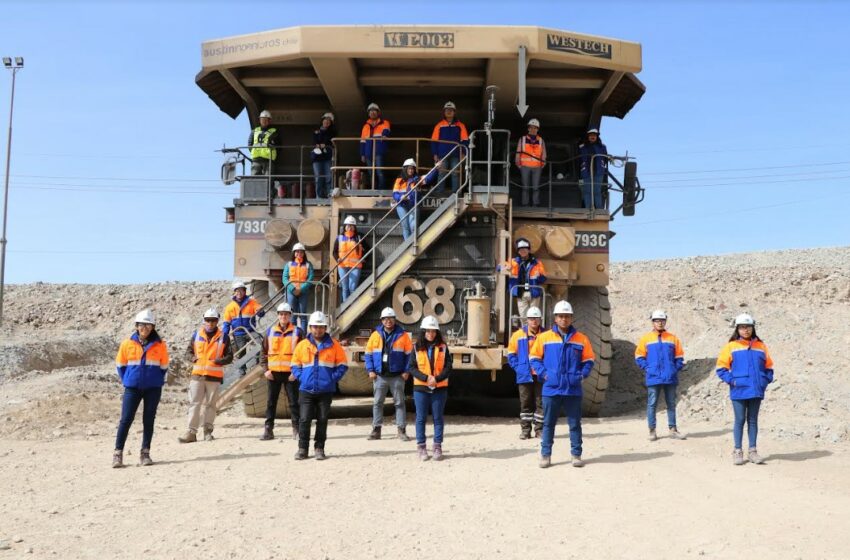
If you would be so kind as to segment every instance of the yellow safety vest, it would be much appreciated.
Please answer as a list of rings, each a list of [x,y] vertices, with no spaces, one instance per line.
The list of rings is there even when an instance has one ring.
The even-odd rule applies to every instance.
[[[276,159],[276,149],[268,148],[268,138],[277,131],[272,126],[265,131],[263,131],[261,127],[256,127],[254,130],[253,141],[253,146],[250,151],[252,159],[260,158],[272,161]]]

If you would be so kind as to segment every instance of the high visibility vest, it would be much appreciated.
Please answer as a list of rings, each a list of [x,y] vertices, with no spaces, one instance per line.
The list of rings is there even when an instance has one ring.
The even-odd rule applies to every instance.
[[[278,322],[272,327],[267,330],[268,350],[268,366],[270,371],[275,372],[290,372],[292,356],[295,348],[302,336],[302,331],[291,323],[288,324],[285,330],[282,330]]]
[[[269,160],[276,160],[276,149],[267,147],[268,143],[268,138],[276,132],[276,128],[270,127],[264,132],[261,127],[254,128],[253,145],[250,151],[252,159],[256,159],[259,158]]]
[[[434,365],[433,370],[428,355],[427,349],[421,349],[417,351],[416,356],[419,371],[428,376],[438,376],[444,371],[447,352],[447,348],[445,344],[434,345]],[[448,387],[448,378],[436,383],[436,388]],[[414,385],[427,386],[427,382],[421,381],[414,376]]]
[[[203,329],[199,329],[195,334],[193,340],[194,352],[196,359],[192,369],[192,375],[211,377],[219,379],[223,379],[224,367],[215,363],[215,360],[223,357],[225,348],[223,331],[219,328],[211,338],[208,338],[207,333]]]
[[[296,287],[301,287],[302,284],[306,282],[309,274],[309,264],[305,261],[292,260],[288,265],[289,275],[289,282]]]
[[[363,263],[359,262],[363,255],[363,249],[361,244],[359,234],[349,238],[345,233],[338,236],[338,252],[339,266],[343,268],[362,268]]]
[[[542,138],[538,136],[533,139],[527,135],[519,140],[521,149],[518,149],[519,155],[520,166],[527,167],[541,167],[544,165],[543,156],[543,143]]]

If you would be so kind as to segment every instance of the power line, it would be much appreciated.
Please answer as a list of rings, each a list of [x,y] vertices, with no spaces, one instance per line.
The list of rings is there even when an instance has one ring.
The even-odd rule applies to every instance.
[[[719,187],[729,186],[746,187],[754,185],[771,185],[785,183],[794,183],[820,181],[820,182],[845,179],[850,179],[850,175],[843,175],[845,176],[829,177],[805,178],[768,181],[739,181],[728,183],[698,184],[699,185],[663,185],[655,187],[649,185],[645,187],[652,191],[662,189],[685,189],[696,188]]]
[[[213,254],[230,253],[233,251],[227,250],[123,250],[95,251],[51,250],[10,250],[9,252],[25,254],[47,254],[70,255],[123,255],[127,254],[142,255],[181,254]]]
[[[850,161],[839,161],[837,162],[829,162],[802,164],[780,165],[775,165],[759,167],[741,168],[718,168],[699,170],[671,171],[667,172],[654,172],[640,173],[644,176],[649,175],[665,175],[686,174],[709,173],[732,171],[758,171],[776,169],[783,169],[807,167],[814,167],[838,165],[850,164]]]
[[[55,176],[33,175],[27,175],[13,174],[12,177],[21,178],[51,179],[54,180],[83,180],[106,181],[133,181],[156,182],[167,182],[171,183],[178,182],[206,182],[221,183],[221,179],[190,179],[168,178],[138,177],[109,177],[87,176]]]
[[[780,173],[756,175],[746,175],[723,177],[699,177],[687,178],[665,179],[651,179],[652,184],[663,183],[678,183],[699,181],[712,180],[718,180],[722,181],[731,180],[742,180],[764,178],[784,177],[807,176],[812,176],[839,173],[849,173],[850,169],[831,169],[829,170],[818,171],[808,170],[803,172],[791,173]]]

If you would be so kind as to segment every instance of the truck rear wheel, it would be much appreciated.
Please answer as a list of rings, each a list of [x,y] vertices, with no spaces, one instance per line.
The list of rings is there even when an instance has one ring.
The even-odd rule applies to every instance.
[[[264,377],[260,377],[262,378],[250,386],[242,395],[243,404],[245,413],[248,417],[257,418],[265,418],[268,396],[268,380]],[[276,418],[283,419],[291,418],[285,389],[282,386],[280,396],[279,396],[276,409]]]
[[[369,377],[364,368],[360,367],[350,367],[338,384],[340,393],[347,396],[364,396],[373,395],[374,390],[372,381]]]
[[[574,287],[569,290],[569,299],[574,311],[575,327],[589,338],[596,356],[594,367],[590,375],[583,383],[584,395],[582,405],[583,414],[590,416],[598,415],[608,387],[611,368],[612,353],[611,328],[612,319],[607,287]]]

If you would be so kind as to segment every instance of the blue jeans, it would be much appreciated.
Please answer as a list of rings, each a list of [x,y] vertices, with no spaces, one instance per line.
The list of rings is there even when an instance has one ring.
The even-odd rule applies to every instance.
[[[397,205],[396,210],[400,220],[401,224],[403,238],[406,240],[411,237],[416,226],[416,214],[415,209],[404,209],[401,205]]]
[[[543,396],[544,417],[541,444],[541,455],[545,457],[551,456],[554,439],[555,426],[562,411],[566,412],[571,446],[571,455],[578,457],[582,456],[581,396],[562,396]]]
[[[156,413],[161,396],[162,388],[158,387],[143,389],[125,387],[122,402],[121,416],[118,427],[115,445],[115,450],[123,450],[132,424],[140,403],[144,401],[143,412],[143,433],[141,449],[150,449],[154,430],[154,424]]]
[[[437,444],[441,444],[443,440],[444,426],[444,422],[443,413],[447,399],[448,392],[445,388],[434,392],[426,391],[414,391],[413,395],[416,411],[416,438],[418,444],[426,444],[426,422],[429,411],[432,415],[434,427],[433,443]]]
[[[673,428],[677,426],[676,417],[676,408],[677,386],[673,384],[661,384],[648,387],[647,416],[648,425],[650,430],[656,429],[656,411],[659,394],[663,391],[667,408],[668,427]]]
[[[381,169],[375,169],[375,184],[372,185],[371,189],[385,189],[385,184],[384,171]],[[381,154],[376,154],[374,160],[374,167],[379,168],[384,166],[384,156]],[[371,168],[364,170],[365,174],[371,179],[371,173],[372,159],[367,155],[365,164]]]
[[[440,180],[459,164],[459,156],[453,155],[444,160],[443,161],[438,174],[439,180]],[[442,184],[439,189],[435,190],[435,195],[444,192],[446,183],[450,185],[452,193],[457,192],[459,183],[460,166],[454,171],[452,172],[448,180],[443,183]]]
[[[381,427],[383,424],[383,413],[384,403],[388,391],[391,392],[395,409],[395,419],[397,427],[403,429],[406,427],[405,389],[405,381],[400,374],[391,376],[383,376],[379,374],[373,383],[373,416],[372,427]]]
[[[331,160],[313,161],[313,168],[316,186],[316,198],[327,198],[329,195],[329,191],[331,186]]]
[[[306,333],[307,325],[307,319],[306,315],[307,311],[309,290],[303,290],[299,296],[290,291],[287,292],[287,301],[292,309],[293,316],[297,322],[298,327],[299,325]],[[297,314],[304,314],[302,315],[295,315]]]
[[[594,176],[593,181],[589,179],[584,179],[581,186],[583,202],[584,208],[591,208],[591,190],[593,195],[593,207],[598,209],[600,208],[604,208],[604,202],[602,199],[602,186],[605,181],[603,176]]]
[[[750,398],[752,399],[732,400],[734,415],[733,437],[734,441],[735,449],[742,449],[743,430],[744,422],[748,424],[748,433],[749,447],[753,448],[757,446],[758,424],[758,415],[761,403],[761,399],[757,398]]]
[[[359,283],[361,270],[360,268],[353,268],[339,267],[339,272],[340,284],[342,291],[342,299],[343,303],[349,296],[349,295],[355,291]]]

